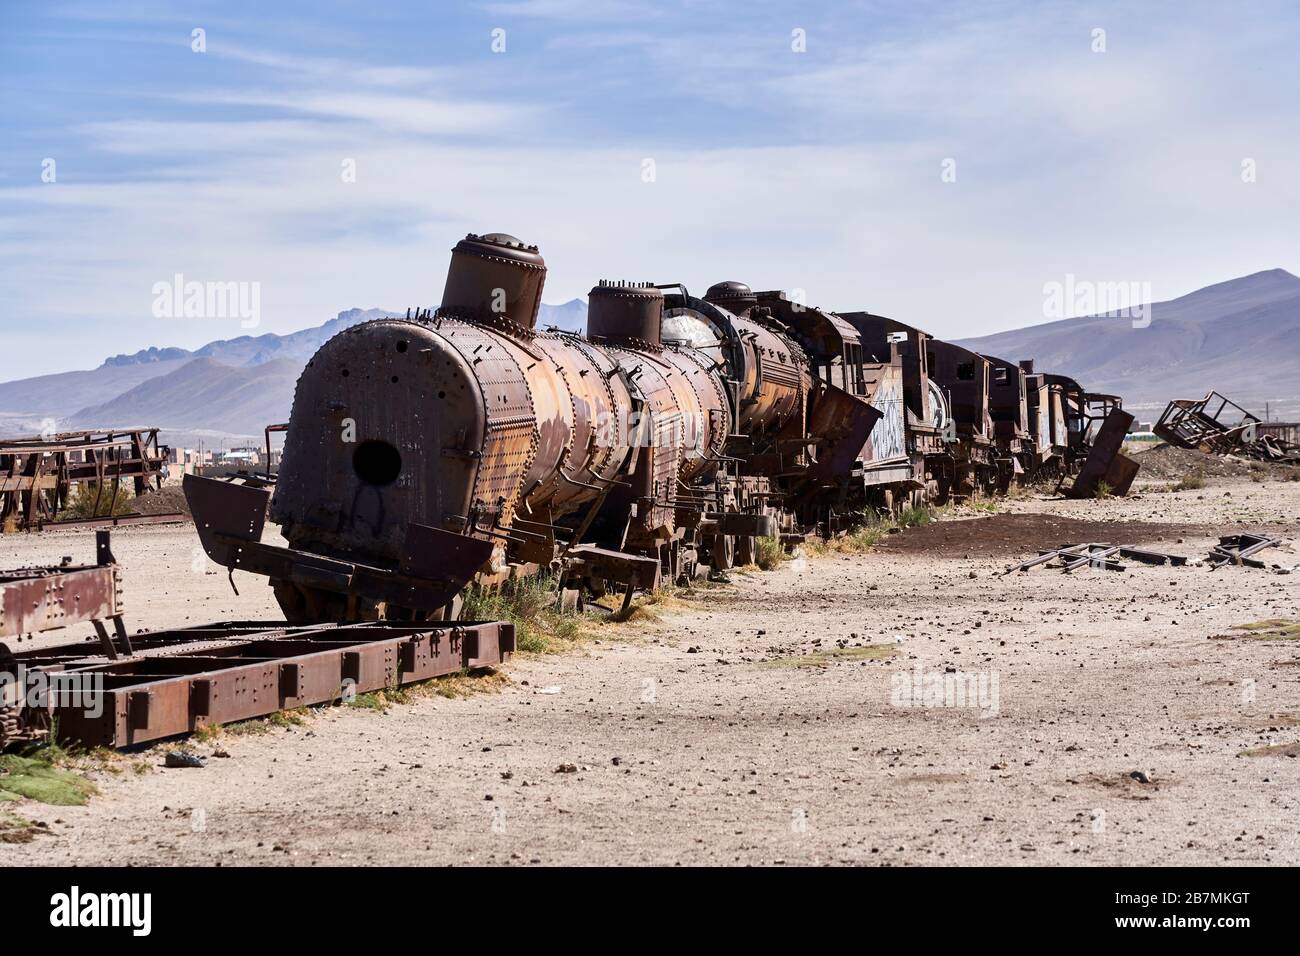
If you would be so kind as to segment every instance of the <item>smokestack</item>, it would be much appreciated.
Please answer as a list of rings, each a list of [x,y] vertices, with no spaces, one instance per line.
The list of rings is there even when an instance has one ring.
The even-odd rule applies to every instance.
[[[440,313],[471,320],[481,320],[499,317],[518,327],[531,330],[535,327],[546,273],[545,263],[536,246],[526,244],[504,232],[484,235],[469,234],[453,248]]]
[[[655,346],[661,346],[661,330],[664,299],[662,291],[647,283],[608,282],[602,279],[599,284],[590,290],[587,323],[587,336],[617,343],[643,342]]]

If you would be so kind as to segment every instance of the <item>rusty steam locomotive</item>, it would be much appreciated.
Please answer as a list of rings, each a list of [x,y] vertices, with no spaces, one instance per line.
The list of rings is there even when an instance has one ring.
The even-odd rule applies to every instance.
[[[900,322],[865,312],[835,313],[733,281],[717,283],[698,299],[679,284],[601,282],[590,292],[587,336],[535,328],[547,269],[538,248],[500,233],[468,236],[454,247],[441,307],[364,323],[337,334],[310,359],[298,382],[280,470],[268,511],[288,546],[261,542],[270,488],[186,476],[186,491],[205,551],[218,564],[268,576],[289,622],[456,617],[460,593],[471,583],[490,585],[542,570],[557,574],[563,596],[635,590],[751,561],[760,537],[792,546],[809,534],[835,535],[868,509],[885,512],[1003,490],[1012,482],[1076,474],[1100,431],[1125,430],[1117,397],[1090,394],[1070,379],[968,351]],[[1112,451],[1099,468],[1116,481],[1133,478]]]

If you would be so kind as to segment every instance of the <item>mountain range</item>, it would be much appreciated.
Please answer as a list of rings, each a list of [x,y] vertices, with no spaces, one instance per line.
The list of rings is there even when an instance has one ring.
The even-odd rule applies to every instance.
[[[1092,390],[1117,394],[1146,421],[1172,398],[1197,398],[1213,388],[1258,414],[1268,405],[1274,416],[1300,419],[1300,278],[1278,268],[1211,285],[1183,296],[1149,305],[1149,323],[1111,316],[1071,318],[961,341],[966,348],[1012,361],[1033,357],[1037,369],[1070,374]],[[0,435],[154,424],[163,430],[163,440],[174,445],[230,445],[260,438],[264,425],[288,420],[296,380],[307,359],[334,334],[361,322],[399,314],[379,309],[353,308],[320,325],[285,335],[271,333],[214,341],[194,351],[175,347],[152,348],[108,358],[96,369],[41,376],[0,384]],[[560,305],[542,305],[537,325],[580,332],[585,328],[586,302],[578,298]]]
[[[47,429],[62,431],[143,425],[161,427],[163,441],[178,446],[226,446],[260,438],[264,425],[288,420],[296,380],[307,360],[333,335],[361,322],[404,314],[383,310],[353,308],[320,325],[285,335],[271,333],[213,341],[194,351],[176,347],[155,347],[110,357],[95,369],[46,375],[0,384],[0,435],[31,434]],[[586,304],[581,298],[558,305],[542,304],[537,324],[580,332],[585,328]]]
[[[1200,398],[1212,388],[1257,414],[1263,414],[1266,403],[1275,414],[1300,419],[1300,278],[1279,268],[1211,285],[1174,299],[1151,303],[1140,320],[1111,316],[1089,316],[1068,319],[960,341],[965,348],[1011,361],[1033,357],[1037,369],[1071,375],[1091,390],[1119,394],[1130,408],[1157,411],[1173,398]]]

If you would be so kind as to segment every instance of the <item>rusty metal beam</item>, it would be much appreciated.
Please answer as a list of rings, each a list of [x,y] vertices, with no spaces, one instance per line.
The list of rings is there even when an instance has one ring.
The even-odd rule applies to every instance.
[[[284,709],[324,704],[362,694],[501,663],[515,651],[514,625],[501,622],[467,622],[444,625],[385,622],[297,627],[267,622],[231,622],[136,635],[137,653],[129,659],[111,659],[86,642],[10,655],[7,666],[57,675],[61,687],[78,689],[75,696],[50,695],[41,709],[21,711],[17,719],[23,728],[39,728],[57,720],[60,737],[89,746],[125,747],[190,733],[204,726],[262,717]]]
[[[0,637],[17,637],[88,622],[120,621],[122,605],[119,571],[112,557],[109,533],[101,530],[97,536],[97,561],[95,565],[39,567],[0,571]]]

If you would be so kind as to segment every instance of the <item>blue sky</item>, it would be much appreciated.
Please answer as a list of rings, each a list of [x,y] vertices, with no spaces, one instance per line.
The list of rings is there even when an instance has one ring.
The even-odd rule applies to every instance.
[[[1273,266],[1300,273],[1300,122],[1300,13],[1293,4],[1101,3],[633,3],[620,0],[508,0],[479,3],[0,3],[0,380],[96,365],[108,354],[243,335],[238,318],[155,318],[152,287],[180,272],[187,280],[259,283],[262,331],[284,332],[320,323],[344,308],[437,305],[451,245],[467,231],[508,231],[540,245],[548,263],[547,302],[580,296],[601,277],[684,282],[695,290],[728,277],[766,288],[802,289],[811,304],[888,313],[952,339],[1043,321],[1043,286],[1071,274],[1086,281],[1150,283],[1156,299]],[[203,29],[206,52],[192,51],[193,29]],[[42,182],[44,160],[55,160],[55,182]],[[492,52],[495,29],[505,30],[505,52]],[[806,35],[806,53],[792,50],[793,30]],[[355,161],[355,183],[340,175],[346,160]]]

